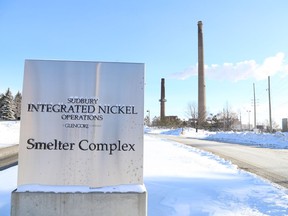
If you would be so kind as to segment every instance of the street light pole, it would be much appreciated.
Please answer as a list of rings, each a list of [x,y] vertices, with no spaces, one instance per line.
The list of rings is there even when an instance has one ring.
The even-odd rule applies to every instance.
[[[247,110],[248,114],[248,126],[250,132],[250,116],[251,110]]]
[[[150,126],[150,110],[147,110],[148,114],[148,126]]]

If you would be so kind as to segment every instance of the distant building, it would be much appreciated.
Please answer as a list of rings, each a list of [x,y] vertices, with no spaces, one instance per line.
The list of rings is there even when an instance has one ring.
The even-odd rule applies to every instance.
[[[282,121],[282,132],[288,132],[288,119],[287,118],[283,118]]]
[[[177,121],[179,119],[178,116],[165,116],[165,120],[168,121]]]

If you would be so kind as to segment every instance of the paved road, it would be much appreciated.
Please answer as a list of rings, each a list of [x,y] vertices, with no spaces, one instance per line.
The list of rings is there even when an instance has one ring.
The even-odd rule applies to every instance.
[[[257,147],[226,143],[216,142],[211,141],[194,139],[182,137],[167,136],[163,135],[155,135],[162,138],[175,141],[201,149],[210,152],[223,158],[230,161],[241,169],[248,171],[271,181],[284,187],[288,188],[288,150],[284,150],[263,148],[257,148]]]
[[[3,148],[0,148],[0,171],[15,165],[18,163],[18,145],[16,145],[12,146]]]

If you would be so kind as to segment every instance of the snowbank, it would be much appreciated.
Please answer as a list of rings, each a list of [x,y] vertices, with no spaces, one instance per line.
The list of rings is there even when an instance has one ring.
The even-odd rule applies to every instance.
[[[288,196],[284,190],[280,190],[274,187],[268,182],[244,171],[239,170],[236,166],[210,153],[198,149],[173,142],[161,140],[154,137],[145,136],[145,160],[144,169],[145,183],[148,193],[148,216],[166,215],[181,216],[195,215],[200,216],[214,215],[229,216],[242,216],[287,215],[288,209]]]
[[[241,132],[218,132],[214,134],[209,134],[205,139],[209,140],[220,141],[235,143],[242,144],[254,145],[258,147],[268,148],[281,149],[287,149],[288,147],[288,133],[284,133],[278,132],[274,134],[266,133]]]
[[[17,144],[19,144],[20,128],[20,121],[0,121],[0,148],[1,148]]]
[[[155,129],[151,128],[145,130],[146,133],[161,134],[177,136],[182,136],[192,138],[209,140],[225,142],[240,144],[247,145],[253,145],[259,147],[265,148],[284,149],[288,149],[288,133],[277,132],[272,134],[270,133],[266,133],[244,132],[212,132],[201,130],[196,131],[194,128],[190,128],[164,129]]]

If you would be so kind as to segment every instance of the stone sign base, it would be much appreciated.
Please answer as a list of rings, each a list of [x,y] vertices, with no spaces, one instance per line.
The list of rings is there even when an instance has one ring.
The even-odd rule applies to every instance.
[[[78,192],[74,193],[69,192],[65,193],[45,192],[17,192],[16,190],[12,192],[11,209],[11,216],[68,216],[80,216],[78,215],[89,216],[147,216],[147,192],[140,193],[136,192],[128,192],[124,193],[116,192],[105,193],[101,192],[96,192],[82,193]]]

